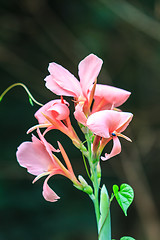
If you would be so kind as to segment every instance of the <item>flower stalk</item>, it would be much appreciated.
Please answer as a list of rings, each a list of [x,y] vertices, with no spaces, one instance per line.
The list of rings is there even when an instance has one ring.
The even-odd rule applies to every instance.
[[[18,147],[16,155],[18,162],[22,167],[26,168],[29,173],[35,176],[33,183],[43,177],[46,177],[44,181],[42,194],[46,201],[55,202],[61,198],[48,186],[48,180],[55,175],[59,174],[69,179],[77,189],[86,193],[91,199],[93,203],[95,212],[97,227],[98,240],[111,240],[111,231],[110,208],[111,203],[114,197],[127,216],[127,210],[133,199],[134,194],[132,188],[126,184],[122,184],[120,188],[116,185],[113,186],[113,192],[110,199],[105,185],[101,185],[101,173],[100,160],[106,161],[121,153],[121,145],[119,136],[131,142],[130,138],[122,134],[132,120],[133,114],[128,112],[122,112],[117,108],[127,100],[131,93],[125,90],[106,85],[97,84],[97,78],[102,66],[103,61],[94,54],[90,54],[78,64],[78,73],[80,81],[66,69],[56,63],[50,63],[48,69],[50,74],[45,78],[46,86],[52,92],[60,97],[60,99],[55,99],[50,101],[44,105],[35,100],[25,85],[21,83],[15,83],[8,87],[0,96],[0,102],[6,93],[16,86],[22,86],[28,94],[30,103],[34,102],[42,107],[34,114],[38,123],[30,128],[27,133],[37,130],[38,137],[32,135],[32,142],[24,142]],[[91,183],[91,185],[80,175],[76,177],[70,160],[61,143],[57,140],[58,149],[54,148],[46,139],[45,137],[48,132],[55,129],[59,130],[71,140],[75,147],[81,151],[87,175]],[[85,138],[85,142],[81,141],[73,127],[70,118],[69,103],[62,96],[71,96],[73,99],[75,110],[73,114]],[[107,143],[113,140],[113,146],[111,152],[101,156],[101,155]],[[57,156],[60,152],[65,163],[61,162]],[[42,128],[46,129],[41,133]]]

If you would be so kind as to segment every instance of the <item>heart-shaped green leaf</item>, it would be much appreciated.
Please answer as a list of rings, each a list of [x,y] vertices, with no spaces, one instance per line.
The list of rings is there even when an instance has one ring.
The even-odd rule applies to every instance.
[[[134,192],[131,186],[127,184],[122,184],[120,187],[120,191],[119,188],[117,185],[113,185],[113,189],[114,195],[117,200],[117,201],[122,209],[126,217],[127,215],[127,210],[130,205],[132,202],[134,198]],[[123,240],[128,240],[126,239],[120,239]]]
[[[134,238],[126,236],[125,236],[120,239],[121,240],[136,240]]]

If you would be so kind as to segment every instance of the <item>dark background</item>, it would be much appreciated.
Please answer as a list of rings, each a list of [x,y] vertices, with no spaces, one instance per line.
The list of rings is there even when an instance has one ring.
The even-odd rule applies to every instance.
[[[102,179],[111,194],[113,184],[129,183],[135,189],[135,199],[128,211],[128,217],[125,217],[122,211],[114,200],[111,207],[112,223],[112,238],[118,240],[125,235],[131,236],[138,240],[158,240],[160,235],[160,192],[159,187],[160,159],[159,155],[160,149],[159,135],[160,131],[160,24],[160,1],[156,0],[124,1],[116,0],[56,0],[52,1],[38,0],[9,1],[0,0],[0,92],[4,91],[8,86],[16,82],[22,82],[26,84],[36,99],[43,103],[55,98],[56,96],[45,88],[43,80],[48,73],[47,69],[48,63],[54,61],[60,64],[77,76],[77,66],[80,61],[92,52],[104,60],[103,67],[98,79],[99,83],[108,84],[128,90],[132,92],[130,99],[122,106],[122,110],[134,113],[134,119],[125,134],[133,139],[132,145],[121,138],[122,154],[106,162],[101,163],[103,175]],[[53,177],[50,181],[51,186],[61,198],[57,203],[49,203],[44,200],[41,194],[42,190],[43,179],[32,185],[33,177],[17,164],[15,154],[17,147],[23,141],[30,140],[30,136],[26,135],[26,131],[35,124],[34,114],[38,106],[33,107],[29,104],[27,95],[22,88],[18,87],[9,92],[0,104],[1,141],[0,146],[0,240],[64,240],[97,239],[95,216],[92,204],[86,195],[72,187],[71,181],[59,176]],[[55,145],[57,140],[61,141],[68,154],[77,175],[81,174],[87,179],[83,163],[79,151],[73,146],[68,138],[56,131],[46,136]],[[79,131],[74,121],[75,129]],[[74,103],[70,102],[72,109]]]

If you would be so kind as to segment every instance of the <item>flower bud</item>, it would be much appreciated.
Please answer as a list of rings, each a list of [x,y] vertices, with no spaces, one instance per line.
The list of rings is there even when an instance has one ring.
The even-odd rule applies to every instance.
[[[84,178],[80,175],[79,174],[78,178],[81,184],[82,184],[83,190],[85,192],[90,195],[93,194],[93,190],[91,186],[89,185],[88,184]]]

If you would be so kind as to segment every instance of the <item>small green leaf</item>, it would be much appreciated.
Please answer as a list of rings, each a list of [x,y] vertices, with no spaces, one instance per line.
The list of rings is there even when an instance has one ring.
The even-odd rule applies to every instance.
[[[34,106],[33,102],[31,97],[29,95],[29,101],[32,106]]]
[[[126,236],[125,236],[120,239],[121,240],[136,240],[134,238]]]
[[[113,190],[115,197],[116,198],[118,203],[122,209],[126,217],[127,215],[127,210],[130,205],[132,202],[134,198],[134,192],[132,188],[132,187],[127,184],[122,184],[120,187],[120,191],[119,188],[117,185],[113,185]],[[121,239],[124,240],[126,239]]]
[[[101,190],[100,201],[100,219],[98,225],[98,231],[99,235],[98,239],[101,240],[111,240],[111,230],[110,213],[110,203],[108,193],[106,188],[105,185],[103,185]]]

